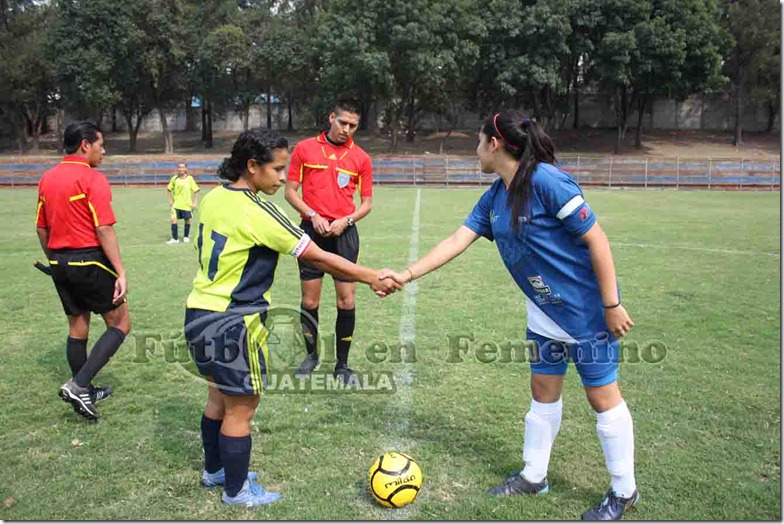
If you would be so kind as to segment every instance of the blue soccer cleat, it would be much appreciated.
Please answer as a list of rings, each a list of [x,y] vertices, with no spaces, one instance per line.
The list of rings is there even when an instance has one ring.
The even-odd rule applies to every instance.
[[[211,489],[225,484],[225,473],[224,468],[222,468],[214,473],[209,473],[204,469],[201,476],[201,485],[207,488]],[[247,480],[254,481],[258,476],[257,472],[248,472]]]
[[[223,503],[230,505],[239,505],[248,508],[252,508],[264,505],[272,504],[282,498],[282,494],[275,492],[271,492],[265,491],[261,485],[251,480],[246,480],[241,490],[233,497],[228,496],[224,490],[222,497]]]
[[[636,507],[641,497],[636,489],[629,498],[623,498],[615,494],[611,487],[600,503],[594,508],[592,508],[582,514],[581,520],[620,520],[626,512]]]

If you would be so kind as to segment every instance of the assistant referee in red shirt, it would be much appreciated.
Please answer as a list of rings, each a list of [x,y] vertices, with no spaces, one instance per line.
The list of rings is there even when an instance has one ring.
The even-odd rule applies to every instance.
[[[360,105],[353,99],[345,98],[337,101],[329,116],[330,128],[316,137],[299,142],[292,152],[285,192],[286,199],[300,214],[303,220],[300,226],[320,248],[357,263],[360,244],[356,223],[370,213],[372,206],[372,165],[370,157],[354,142],[353,136],[360,122]],[[318,365],[317,343],[318,339],[318,313],[324,273],[299,259],[302,295],[301,308],[301,324],[308,354],[296,373],[298,377],[308,376]],[[337,298],[336,341],[336,364],[334,376],[348,385],[358,385],[358,378],[348,366],[348,357],[355,326],[355,297],[356,283],[334,278]],[[354,194],[358,189],[360,196],[360,206],[355,207]],[[298,192],[301,185],[302,197]]]
[[[126,299],[127,287],[125,269],[120,256],[118,242],[113,226],[116,221],[111,205],[111,190],[107,178],[95,169],[101,164],[104,154],[102,133],[94,123],[83,121],[68,125],[64,134],[64,149],[66,154],[61,163],[45,173],[40,180],[36,216],[37,233],[42,247],[51,265],[52,277],[69,323],[66,351],[73,378],[60,387],[60,395],[63,400],[72,404],[76,412],[88,419],[98,419],[95,402],[106,399],[111,393],[111,387],[95,388],[91,381],[116,352],[130,331],[131,325]],[[94,345],[88,359],[86,351],[91,311],[103,316],[107,329]]]

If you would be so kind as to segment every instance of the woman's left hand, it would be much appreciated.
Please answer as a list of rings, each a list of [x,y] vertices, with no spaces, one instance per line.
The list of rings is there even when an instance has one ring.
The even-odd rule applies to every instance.
[[[612,335],[617,338],[623,337],[629,333],[634,325],[634,323],[622,304],[617,306],[617,307],[605,309],[605,317],[607,325]]]

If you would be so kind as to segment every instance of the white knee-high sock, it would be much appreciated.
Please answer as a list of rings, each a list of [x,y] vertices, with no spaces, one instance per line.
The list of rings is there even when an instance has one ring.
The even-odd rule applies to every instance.
[[[597,423],[597,431],[604,455],[607,468],[612,478],[612,488],[619,497],[628,498],[634,493],[636,486],[634,471],[634,433],[632,417],[624,400],[618,405],[604,413],[596,413]]]
[[[559,398],[555,403],[541,403],[532,399],[530,409],[525,418],[525,430],[523,456],[525,464],[523,475],[527,480],[533,483],[539,483],[546,477],[553,443],[559,431],[562,417],[562,399]]]

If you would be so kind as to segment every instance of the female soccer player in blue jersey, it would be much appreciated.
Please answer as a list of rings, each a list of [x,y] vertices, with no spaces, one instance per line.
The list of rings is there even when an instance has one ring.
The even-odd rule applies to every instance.
[[[289,155],[286,139],[271,131],[249,131],[241,134],[217,174],[229,182],[212,190],[202,201],[198,239],[199,267],[187,304],[185,320],[185,338],[198,369],[209,381],[208,398],[201,425],[205,459],[202,484],[208,487],[224,485],[222,500],[228,504],[254,507],[271,503],[280,498],[280,494],[266,491],[256,481],[256,473],[248,473],[251,450],[250,423],[258,404],[269,362],[266,341],[269,333],[264,324],[269,306],[269,293],[280,253],[293,255],[326,272],[344,279],[365,282],[381,297],[402,287],[391,280],[380,280],[379,272],[356,265],[336,255],[323,251],[298,227],[291,222],[277,205],[262,198],[258,194],[272,195],[285,184],[285,173]]]
[[[477,152],[483,173],[497,173],[500,177],[480,199],[462,227],[401,273],[384,274],[400,284],[422,277],[458,256],[480,237],[495,241],[500,255],[512,277],[527,297],[528,338],[536,347],[531,360],[531,407],[525,418],[524,469],[513,474],[497,487],[490,490],[492,495],[541,494],[549,491],[547,472],[552,446],[560,427],[562,410],[561,394],[568,361],[573,361],[584,385],[589,402],[596,413],[598,434],[613,483],[601,503],[583,514],[583,520],[619,519],[638,499],[634,473],[634,442],[632,418],[617,386],[618,339],[629,332],[634,324],[621,303],[609,242],[584,198],[582,191],[570,176],[555,166],[555,151],[552,141],[537,123],[516,112],[502,112],[489,118],[481,128]]]

